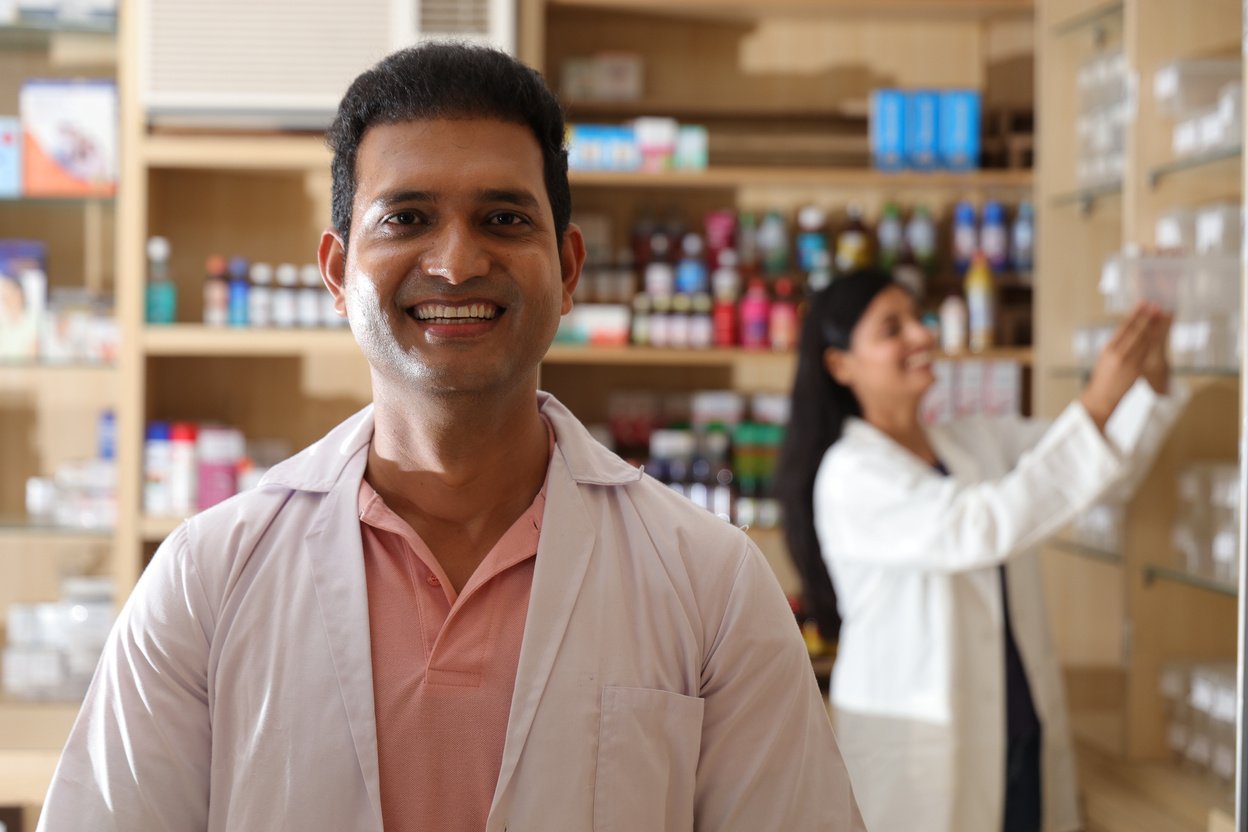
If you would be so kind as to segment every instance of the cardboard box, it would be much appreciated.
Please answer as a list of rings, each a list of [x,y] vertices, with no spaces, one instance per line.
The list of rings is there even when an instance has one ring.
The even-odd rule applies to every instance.
[[[876,168],[883,170],[900,170],[906,166],[905,149],[905,121],[906,95],[903,91],[894,89],[878,89],[873,91],[871,98],[870,138],[873,163]]]
[[[21,124],[17,117],[0,117],[0,199],[16,198],[21,195]]]
[[[974,90],[945,90],[940,93],[940,106],[937,119],[939,134],[939,162],[944,168],[952,170],[971,170],[978,167],[980,155],[981,112],[979,92]]]
[[[939,125],[940,93],[935,91],[921,91],[906,92],[906,104],[904,118],[905,156],[907,164],[913,169],[935,169],[939,163]]]
[[[40,330],[47,300],[47,283],[44,271],[46,249],[42,242],[23,240],[0,240],[0,361],[31,361],[38,357]]]
[[[23,84],[20,95],[20,105],[23,134],[23,189],[27,196],[111,196],[116,192],[117,169],[117,95],[115,82],[108,80],[30,79]]]

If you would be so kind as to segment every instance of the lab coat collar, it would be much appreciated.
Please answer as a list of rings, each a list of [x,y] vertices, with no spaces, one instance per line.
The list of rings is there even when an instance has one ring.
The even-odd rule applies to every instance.
[[[342,475],[348,464],[371,441],[374,425],[373,408],[370,404],[334,428],[324,437],[294,456],[276,465],[262,478],[261,485],[274,484],[301,491],[329,492]],[[550,422],[554,430],[558,450],[572,479],[581,484],[608,485],[623,485],[640,479],[641,471],[625,462],[594,439],[579,421],[554,396],[542,391],[537,392],[538,409]]]

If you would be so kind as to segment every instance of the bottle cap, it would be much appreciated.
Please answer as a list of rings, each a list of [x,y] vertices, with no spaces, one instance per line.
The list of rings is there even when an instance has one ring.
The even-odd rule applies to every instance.
[[[181,441],[188,441],[193,442],[197,440],[198,429],[196,423],[184,422],[176,422],[171,425],[170,434],[171,440],[176,442]]]
[[[227,264],[225,258],[220,255],[211,255],[206,259],[205,266],[206,272],[211,276],[216,276],[225,274],[227,270]]]
[[[257,262],[252,264],[250,271],[250,279],[253,284],[264,286],[272,283],[273,279],[273,268],[270,264],[263,262]]]
[[[810,231],[817,231],[825,225],[826,221],[826,213],[823,208],[817,205],[808,205],[801,208],[798,213],[798,224],[803,230]]]
[[[322,286],[321,274],[319,268],[316,264],[305,264],[300,271],[300,281],[304,287],[314,288],[318,288]]]
[[[703,247],[703,243],[701,238],[697,233],[690,232],[683,237],[682,242],[682,250],[685,256],[691,258],[696,258],[702,253]]]
[[[161,236],[153,236],[148,240],[146,249],[148,258],[153,261],[158,262],[162,262],[167,261],[170,255],[170,245],[167,239]]]
[[[292,287],[298,285],[298,271],[297,267],[289,263],[283,263],[277,266],[276,273],[276,281],[278,285],[286,287]]]
[[[232,279],[239,280],[246,279],[249,265],[247,260],[240,256],[231,257],[228,263],[228,271]]]
[[[146,427],[145,436],[146,440],[151,441],[168,441],[171,435],[170,426],[168,422],[158,420],[149,422]]]

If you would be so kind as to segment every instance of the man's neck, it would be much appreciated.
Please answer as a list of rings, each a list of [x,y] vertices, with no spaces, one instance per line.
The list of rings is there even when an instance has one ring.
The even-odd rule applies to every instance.
[[[375,429],[365,477],[391,510],[407,522],[438,558],[457,590],[501,536],[532,503],[545,479],[549,453],[548,431],[537,407],[535,390],[508,397],[482,397],[374,396]]]

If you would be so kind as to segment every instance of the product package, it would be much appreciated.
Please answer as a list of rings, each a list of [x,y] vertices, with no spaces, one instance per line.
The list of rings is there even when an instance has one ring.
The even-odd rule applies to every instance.
[[[883,170],[899,170],[905,168],[905,120],[906,95],[902,90],[890,89],[878,89],[873,91],[871,98],[870,139],[873,162],[876,168]]]
[[[974,90],[945,90],[940,93],[939,110],[937,118],[938,134],[938,153],[941,165],[948,170],[971,170],[978,167],[980,152],[980,93]]]
[[[905,157],[909,167],[921,170],[935,169],[939,162],[939,116],[941,93],[929,90],[906,92],[906,103],[904,119]]]
[[[15,198],[21,195],[21,125],[17,117],[0,116],[0,199]]]
[[[115,82],[107,80],[30,79],[23,84],[20,95],[20,106],[23,135],[23,190],[27,196],[112,196],[117,189],[117,94]]]

